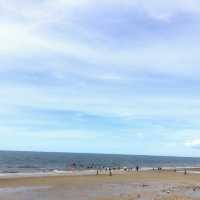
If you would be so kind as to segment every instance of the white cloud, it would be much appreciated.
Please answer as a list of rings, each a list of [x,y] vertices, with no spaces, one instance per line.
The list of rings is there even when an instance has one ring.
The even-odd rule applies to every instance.
[[[81,0],[77,1],[67,0],[56,0],[58,1],[50,0],[39,1],[9,0],[2,0],[0,3],[0,8],[3,12],[3,16],[14,20],[14,17],[19,16],[23,17],[27,19],[38,20],[42,21],[45,20],[49,21],[54,21],[57,19],[62,19],[63,16],[69,16],[74,15],[78,13],[78,11],[87,9],[89,11],[98,7],[104,9],[108,7],[111,8],[117,8],[115,7],[134,9],[134,8],[139,9],[144,9],[148,15],[160,19],[165,19],[166,17],[170,17],[175,14],[180,12],[199,13],[200,11],[200,4],[198,0],[170,0],[166,1],[152,0],[148,1],[144,0],[126,0],[122,1],[118,0]]]
[[[126,50],[118,50],[120,49],[111,50],[105,46],[93,47],[86,44],[68,40],[63,40],[51,38],[47,35],[40,33],[38,33],[30,28],[19,25],[1,25],[0,40],[1,44],[0,49],[0,55],[5,56],[12,57],[17,55],[26,56],[26,55],[36,57],[46,53],[53,53],[53,52],[68,56],[77,59],[81,59],[83,63],[88,63],[98,65],[106,69],[109,65],[118,67],[124,70],[128,69],[133,71],[144,71],[144,70],[173,75],[180,75],[189,76],[197,74],[198,70],[195,63],[199,63],[200,61],[199,57],[197,54],[199,48],[195,40],[189,44],[186,37],[186,39],[183,45],[183,40],[178,41],[165,41],[161,44],[144,47],[140,49],[135,49],[131,47]],[[0,66],[1,70],[7,70],[3,65]],[[111,78],[110,75],[105,75],[104,78]],[[56,63],[54,69],[58,69],[58,65]],[[16,66],[12,64],[12,68],[16,69]],[[120,76],[116,74],[112,79]]]
[[[65,130],[45,131],[41,131],[35,132],[29,131],[29,137],[32,137],[37,139],[38,140],[58,140],[56,141],[63,140],[61,141],[65,140],[68,141],[68,142],[73,140],[78,141],[87,141],[92,140],[97,138],[95,137],[97,137],[95,132],[92,132],[92,133],[88,131],[87,132],[83,130],[72,130],[69,129]],[[22,133],[18,132],[18,135],[25,137],[27,136],[27,134],[26,132]]]
[[[159,41],[150,43],[140,47],[130,46],[127,49],[115,48],[104,43],[98,44],[95,38],[89,43],[83,40],[79,41],[75,39],[58,37],[50,34],[48,29],[49,25],[56,24],[63,26],[68,30],[70,29],[70,24],[78,19],[78,23],[81,27],[81,22],[82,15],[79,9],[88,9],[87,13],[92,10],[91,6],[103,5],[103,7],[108,6],[133,6],[137,9],[144,8],[149,15],[153,15],[158,18],[164,18],[183,11],[198,13],[199,1],[170,1],[161,2],[156,0],[150,1],[111,1],[95,1],[87,0],[75,1],[63,0],[55,1],[47,0],[39,3],[39,1],[26,3],[26,1],[1,1],[0,8],[4,9],[2,21],[0,19],[0,56],[11,58],[15,56],[25,57],[36,57],[51,53],[56,53],[74,58],[80,60],[84,63],[94,64],[103,67],[106,71],[107,66],[111,66],[140,71],[152,71],[160,73],[166,73],[171,75],[175,74],[190,75],[195,75],[198,70],[195,64],[200,62],[198,54],[199,48],[198,44],[199,40],[198,34],[191,36],[186,33],[182,37]],[[2,71],[5,68],[2,64],[0,67]],[[95,32],[91,32],[89,37],[95,34]],[[103,77],[110,78],[108,74]],[[54,68],[58,68],[57,63]],[[13,64],[12,68],[17,68]]]
[[[13,57],[14,54],[22,54],[33,53],[34,51],[38,51],[43,42],[38,36],[33,34],[27,27],[17,24],[1,24],[0,27],[1,28],[0,35],[0,44],[1,42],[0,49],[0,54],[4,56],[6,55],[7,56]]]
[[[200,13],[200,2],[197,0],[171,0],[165,1],[153,0],[149,1],[143,0],[142,1],[138,1],[138,5],[139,4],[146,10],[147,14],[148,14],[154,18],[159,20],[168,21],[175,15],[179,13],[183,13],[198,14]]]
[[[62,87],[34,86],[24,86],[15,84],[17,85],[4,86],[0,86],[0,106],[4,111],[11,106],[13,107],[17,106],[22,107],[31,107],[40,109],[61,110],[66,111],[70,110],[104,116],[109,116],[120,117],[130,119],[144,118],[153,119],[151,118],[161,119],[165,118],[172,119],[184,120],[197,123],[196,119],[200,117],[200,107],[199,99],[189,98],[184,98],[177,96],[170,96],[167,94],[161,97],[158,95],[143,94],[137,95],[130,92],[126,93],[119,92],[114,88],[107,86],[107,88],[102,87],[102,88],[87,86],[86,88],[82,87],[71,87],[63,85]]]
[[[188,147],[196,148],[200,148],[200,139],[199,138],[197,139],[193,139],[185,142],[185,145]]]

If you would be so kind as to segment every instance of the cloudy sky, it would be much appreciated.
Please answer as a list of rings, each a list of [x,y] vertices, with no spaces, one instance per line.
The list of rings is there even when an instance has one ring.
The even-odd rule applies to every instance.
[[[169,0],[165,1],[153,0],[49,0],[0,0],[0,150],[25,150],[48,151],[81,152],[137,154],[200,156],[200,65],[200,0]]]

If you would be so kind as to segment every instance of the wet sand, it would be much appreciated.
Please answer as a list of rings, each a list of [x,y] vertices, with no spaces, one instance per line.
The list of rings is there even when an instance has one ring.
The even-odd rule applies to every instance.
[[[145,172],[124,172],[120,174],[113,174],[113,176],[103,175],[79,175],[73,176],[63,175],[54,175],[42,177],[0,177],[0,200],[77,200],[200,200],[200,175],[196,174],[187,174],[171,172],[167,171],[163,172],[153,171],[147,171]]]

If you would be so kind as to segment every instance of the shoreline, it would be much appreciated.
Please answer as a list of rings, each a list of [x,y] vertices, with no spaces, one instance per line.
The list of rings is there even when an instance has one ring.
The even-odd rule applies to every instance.
[[[5,172],[0,172],[0,179],[17,178],[27,178],[31,177],[35,178],[40,177],[46,177],[65,176],[92,176],[97,175],[97,169],[84,170],[79,170],[73,169],[75,170],[54,170],[48,171],[28,172]],[[169,172],[184,173],[186,169],[187,174],[196,174],[196,175],[200,174],[200,167],[163,167],[161,171],[164,172]],[[130,170],[126,169],[121,168],[123,169],[112,170],[112,174],[115,175],[119,175],[128,174],[136,172],[136,170],[134,169]],[[140,169],[139,172],[158,172],[158,169],[149,167],[144,167]],[[106,172],[105,169],[101,170],[98,169],[98,175],[109,175],[108,169]]]

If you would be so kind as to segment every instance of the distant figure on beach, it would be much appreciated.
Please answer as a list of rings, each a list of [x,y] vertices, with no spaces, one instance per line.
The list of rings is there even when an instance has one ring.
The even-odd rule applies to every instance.
[[[187,170],[185,168],[184,173],[184,175],[187,175]]]
[[[74,164],[73,162],[71,166],[73,166],[71,167],[75,169],[77,165],[76,165],[75,161]]]
[[[136,166],[136,170],[138,173],[139,169],[139,166]]]
[[[110,167],[109,170],[109,176],[112,176],[112,171]]]
[[[174,172],[177,172],[177,169],[175,167]]]
[[[163,169],[160,167],[158,167],[158,171],[161,171]]]

